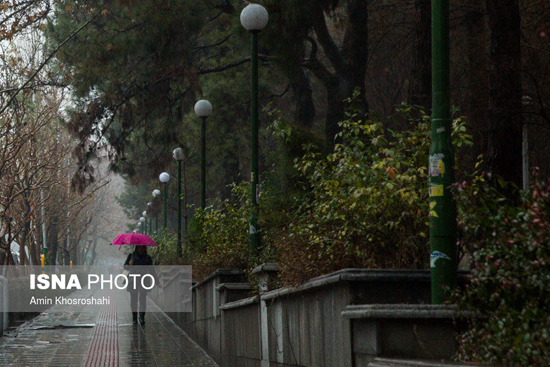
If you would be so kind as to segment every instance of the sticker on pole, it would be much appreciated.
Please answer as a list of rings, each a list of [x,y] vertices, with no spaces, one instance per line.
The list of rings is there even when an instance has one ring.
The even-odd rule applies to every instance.
[[[443,185],[434,185],[436,186],[432,186],[428,189],[430,190],[429,196],[431,197],[435,197],[444,196],[444,194]]]
[[[435,251],[431,253],[430,258],[430,267],[433,268],[437,265],[436,264],[437,260],[441,259],[445,259],[451,261],[451,258],[445,254],[441,252],[437,251]]]
[[[249,234],[256,234],[257,232],[256,228],[251,223],[249,226]]]
[[[444,175],[445,171],[445,166],[443,161],[444,155],[445,154],[438,153],[440,154],[435,154],[430,156],[429,159],[429,175],[432,177],[436,177]]]
[[[438,217],[438,216],[435,210],[434,211],[434,207],[435,207],[437,203],[435,202],[430,202],[430,209],[429,216],[432,217]]]

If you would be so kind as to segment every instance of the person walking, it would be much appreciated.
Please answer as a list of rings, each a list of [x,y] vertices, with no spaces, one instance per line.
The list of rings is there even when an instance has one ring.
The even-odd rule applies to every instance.
[[[124,264],[124,269],[130,272],[128,275],[133,274],[139,275],[139,277],[129,277],[129,281],[127,290],[130,294],[130,302],[133,320],[133,324],[137,324],[138,320],[138,299],[139,301],[139,321],[141,325],[145,324],[146,301],[147,293],[151,288],[151,277],[143,277],[144,275],[149,274],[153,277],[155,284],[162,288],[162,286],[153,267],[152,257],[148,255],[146,246],[135,246],[135,250],[129,254]]]

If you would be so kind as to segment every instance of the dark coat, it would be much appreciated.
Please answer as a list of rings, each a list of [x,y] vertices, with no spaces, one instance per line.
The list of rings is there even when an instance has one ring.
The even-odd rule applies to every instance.
[[[159,284],[159,280],[155,270],[153,266],[152,258],[146,253],[141,255],[136,251],[129,254],[124,264],[124,269],[129,271],[129,274],[138,274],[142,276],[146,274],[151,274],[155,280],[155,284]],[[148,292],[149,290],[142,287],[141,278],[136,278],[136,288],[133,283],[134,277],[128,277],[129,281],[127,291],[131,292],[136,291],[143,291]],[[147,288],[151,286],[151,281],[149,277],[144,279],[144,284]],[[134,260],[134,265],[129,265],[130,260]]]

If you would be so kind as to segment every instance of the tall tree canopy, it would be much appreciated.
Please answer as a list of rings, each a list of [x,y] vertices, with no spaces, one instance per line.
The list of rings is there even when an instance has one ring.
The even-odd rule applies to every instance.
[[[192,111],[193,102],[204,97],[214,104],[214,113],[208,120],[208,165],[211,196],[226,192],[224,186],[248,173],[248,36],[237,20],[244,3],[234,0],[164,2],[159,0],[133,1],[62,1],[56,2],[56,16],[49,25],[49,43],[53,48],[81,25],[91,21],[58,55],[59,69],[73,80],[72,87],[76,97],[69,127],[84,141],[92,136],[97,143],[103,136],[112,147],[113,168],[141,180],[153,180],[171,162],[170,151],[180,144],[190,148],[190,168],[192,175],[196,173],[198,122]],[[271,20],[260,36],[261,77],[260,100],[262,106],[273,101],[290,123],[322,134],[330,148],[338,131],[338,122],[344,118],[345,100],[356,87],[360,90],[359,104],[363,113],[390,114],[395,105],[405,100],[430,108],[430,82],[429,1],[310,0],[291,2],[259,0],[268,10]],[[490,170],[517,183],[517,170],[510,176],[504,162],[511,162],[504,153],[514,154],[514,166],[518,166],[517,139],[514,149],[506,149],[507,135],[515,135],[523,114],[518,96],[530,94],[529,121],[548,127],[547,87],[550,77],[543,69],[548,38],[542,25],[550,12],[545,1],[510,2],[515,15],[486,0],[485,6],[471,0],[462,0],[451,5],[451,76],[452,100],[470,120],[476,143],[470,158],[472,162],[479,153],[487,154]],[[78,151],[82,168],[93,153],[93,145],[81,144]],[[262,143],[264,161],[273,145],[265,134]],[[545,151],[539,136],[529,138],[539,153]],[[521,48],[501,42],[500,38],[523,42],[529,46]],[[546,152],[532,160],[540,164],[546,160]],[[263,127],[267,127],[266,115],[262,115]],[[509,50],[514,56],[503,56]],[[513,104],[508,98],[513,93]]]

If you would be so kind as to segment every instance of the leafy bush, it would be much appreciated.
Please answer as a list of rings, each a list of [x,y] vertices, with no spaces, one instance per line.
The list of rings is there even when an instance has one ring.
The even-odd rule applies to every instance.
[[[191,239],[192,249],[194,253],[193,274],[196,279],[202,279],[219,268],[227,268],[248,269],[250,260],[249,247],[249,227],[250,211],[249,182],[244,182],[239,185],[233,185],[232,196],[236,203],[226,200],[204,209],[196,209],[194,220],[196,224],[195,236]]]
[[[348,267],[377,268],[427,268],[429,259],[428,230],[428,178],[427,171],[430,140],[430,118],[426,115],[416,118],[417,113],[412,107],[402,106],[397,111],[396,117],[384,123],[377,119],[362,121],[356,112],[348,112],[348,120],[340,123],[342,131],[340,135],[344,143],[336,145],[333,153],[326,157],[318,153],[310,152],[296,162],[296,167],[307,180],[309,197],[298,204],[298,210],[290,214],[290,224],[286,234],[277,245],[283,281],[296,284],[316,276]],[[455,143],[462,145],[469,142],[465,132],[464,122],[459,119],[454,121]],[[404,122],[407,126],[401,131],[393,131],[383,126]]]
[[[191,260],[189,257],[189,252],[185,250],[185,244],[182,244],[183,247],[182,256],[178,255],[177,242],[177,236],[169,233],[153,238],[158,245],[158,247],[151,247],[148,249],[148,253],[152,258],[155,265],[184,265],[191,264]]]
[[[468,237],[461,239],[468,244],[465,249],[473,256],[473,267],[468,287],[463,294],[457,293],[456,298],[462,308],[475,311],[485,317],[472,320],[470,330],[462,335],[459,358],[465,360],[475,360],[512,366],[522,366],[547,365],[550,360],[550,293],[547,288],[550,282],[550,184],[546,182],[536,182],[529,193],[524,196],[519,206],[499,193],[508,191],[490,187],[479,173],[470,180],[458,185],[459,223]]]
[[[428,156],[430,141],[430,118],[411,107],[404,105],[397,109],[396,117],[382,121],[375,119],[364,121],[353,111],[349,112],[347,120],[340,123],[342,143],[336,145],[332,154],[326,156],[313,144],[305,144],[302,149],[305,154],[299,155],[296,141],[304,140],[302,131],[276,120],[272,126],[275,136],[286,141],[284,145],[293,146],[293,155],[297,155],[292,169],[285,164],[281,169],[285,175],[278,175],[275,169],[264,174],[260,200],[260,229],[262,236],[262,253],[260,258],[251,258],[249,252],[249,234],[250,202],[248,181],[233,186],[231,199],[216,203],[205,210],[197,210],[190,226],[190,255],[196,279],[201,279],[218,268],[230,268],[251,269],[260,262],[277,261],[281,269],[282,284],[298,284],[316,276],[351,267],[374,268],[427,268],[429,259],[428,232]],[[459,146],[469,143],[463,120],[456,119],[453,126],[454,143]],[[401,125],[400,132],[387,129],[389,125],[396,126]]]

